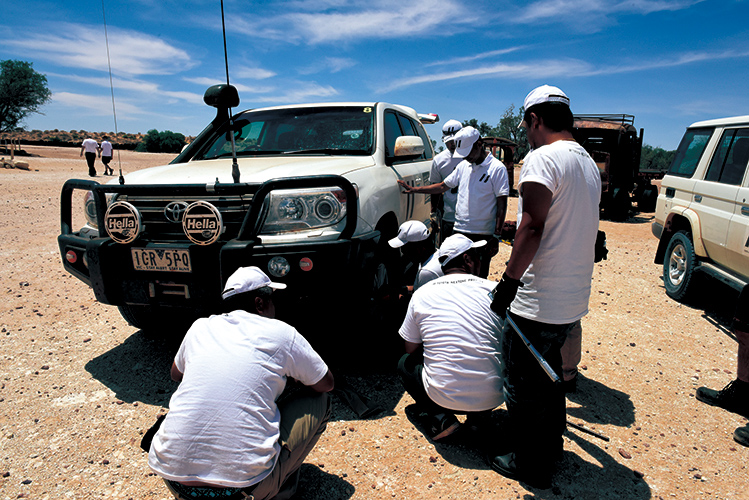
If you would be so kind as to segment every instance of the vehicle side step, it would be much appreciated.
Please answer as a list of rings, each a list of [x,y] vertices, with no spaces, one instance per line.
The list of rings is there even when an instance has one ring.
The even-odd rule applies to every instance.
[[[748,283],[742,279],[735,276],[718,267],[711,263],[701,262],[698,269],[701,271],[706,273],[712,277],[728,285],[738,291],[741,291]]]

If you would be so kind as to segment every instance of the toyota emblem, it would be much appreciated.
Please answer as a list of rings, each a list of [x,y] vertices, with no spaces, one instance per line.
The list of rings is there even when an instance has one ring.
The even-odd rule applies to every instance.
[[[181,201],[175,201],[170,203],[165,207],[164,212],[165,217],[169,222],[176,223],[182,223],[184,213],[188,206],[188,203]]]

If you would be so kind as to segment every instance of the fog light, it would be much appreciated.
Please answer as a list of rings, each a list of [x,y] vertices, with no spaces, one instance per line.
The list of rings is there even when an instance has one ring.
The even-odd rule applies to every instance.
[[[287,259],[283,257],[277,256],[271,259],[268,264],[268,270],[270,274],[276,277],[283,277],[287,275],[290,271],[291,267]]]
[[[68,250],[65,255],[66,260],[71,264],[75,264],[77,262],[78,258],[77,254],[72,250]]]

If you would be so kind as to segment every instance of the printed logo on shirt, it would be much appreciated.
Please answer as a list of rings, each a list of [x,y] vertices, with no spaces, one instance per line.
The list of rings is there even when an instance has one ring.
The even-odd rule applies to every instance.
[[[484,173],[480,178],[478,182],[488,183],[486,182],[488,182],[490,178],[488,174]]]

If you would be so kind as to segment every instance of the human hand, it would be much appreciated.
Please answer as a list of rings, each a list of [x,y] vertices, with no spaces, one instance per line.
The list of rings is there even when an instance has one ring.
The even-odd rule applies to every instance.
[[[487,241],[486,250],[487,256],[492,257],[498,253],[499,249],[499,242],[500,241],[495,238],[489,238]]]
[[[402,187],[403,188],[405,193],[410,193],[413,189],[412,190],[412,186],[409,185],[404,181],[400,179],[397,180],[398,185]]]
[[[497,315],[503,319],[506,317],[507,310],[516,296],[518,288],[524,286],[522,281],[510,278],[505,273],[498,284],[494,289],[492,293],[493,299],[490,307]]]

